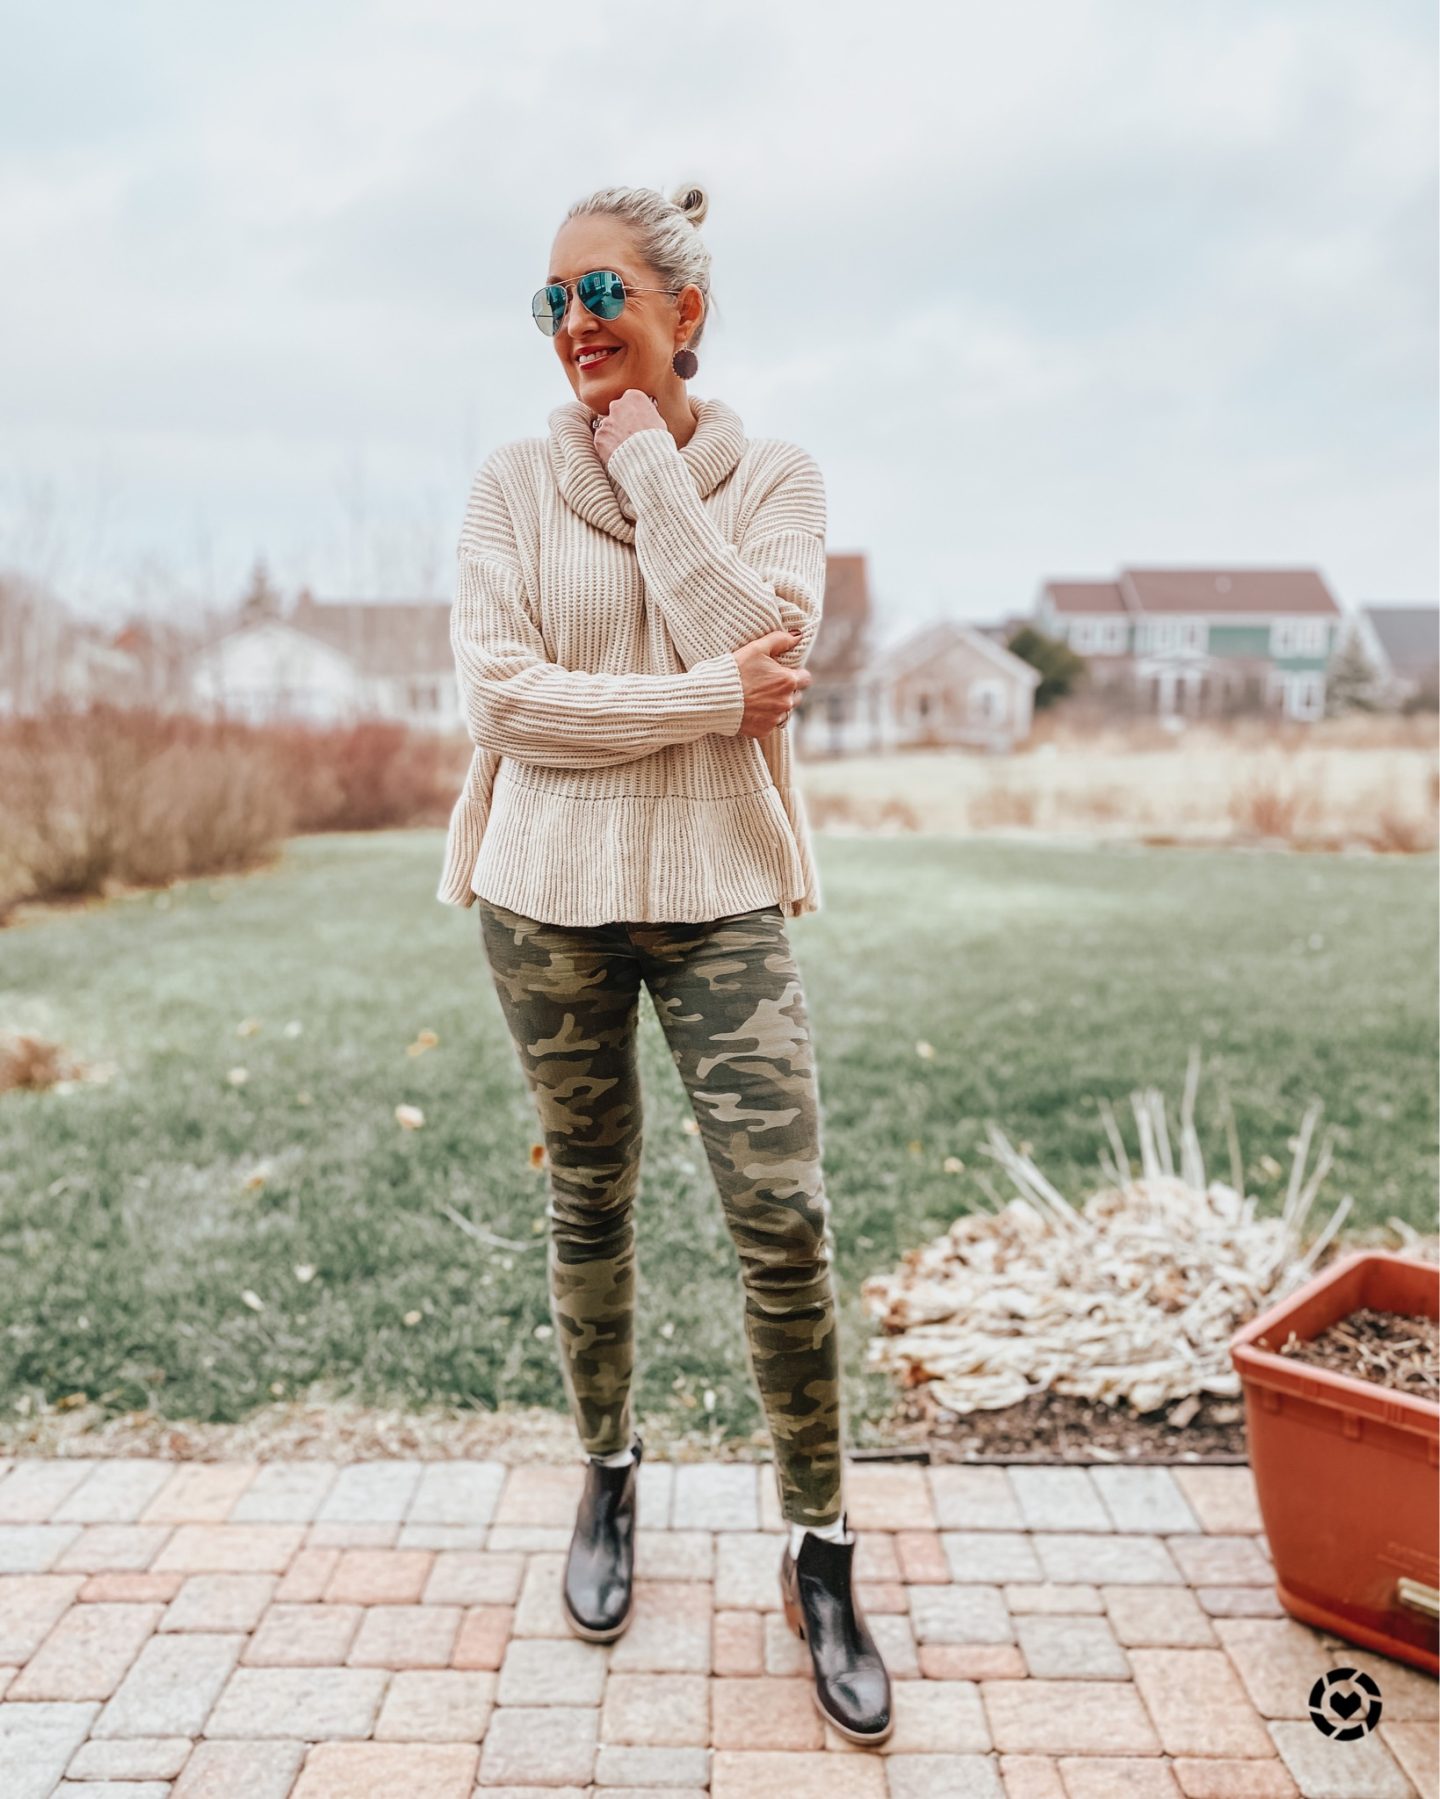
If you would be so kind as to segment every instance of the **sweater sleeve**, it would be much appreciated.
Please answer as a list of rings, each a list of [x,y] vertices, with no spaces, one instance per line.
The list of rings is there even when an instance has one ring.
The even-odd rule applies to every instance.
[[[777,659],[794,668],[803,664],[820,627],[826,574],[826,502],[822,474],[813,457],[800,446],[785,444],[737,546],[725,540],[701,500],[685,461],[669,430],[647,429],[633,433],[612,452],[608,467],[632,498],[636,514],[636,549],[643,576],[687,668],[779,628],[798,629],[800,641]]]
[[[605,674],[568,669],[550,660],[529,608],[507,507],[489,462],[477,473],[457,553],[458,571],[449,633],[468,732],[474,744],[524,762],[567,768],[606,767],[640,759],[668,745],[690,741],[712,732],[734,736],[744,716],[744,691],[738,664],[727,648],[675,675]]]

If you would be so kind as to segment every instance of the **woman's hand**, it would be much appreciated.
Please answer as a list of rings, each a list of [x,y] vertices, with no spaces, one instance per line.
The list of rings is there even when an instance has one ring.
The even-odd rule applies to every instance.
[[[607,466],[611,454],[625,439],[641,430],[657,428],[669,430],[651,396],[641,390],[631,388],[626,390],[612,402],[594,433],[594,443],[603,465]]]
[[[760,738],[787,721],[798,694],[811,683],[812,675],[804,668],[791,669],[775,659],[794,648],[800,633],[781,628],[753,640],[732,653],[739,667],[744,689],[744,712],[737,734]]]

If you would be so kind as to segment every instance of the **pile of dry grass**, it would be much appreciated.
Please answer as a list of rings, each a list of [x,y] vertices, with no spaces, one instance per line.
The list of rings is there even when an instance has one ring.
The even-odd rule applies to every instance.
[[[1020,1195],[994,1209],[959,1217],[945,1234],[906,1254],[897,1273],[867,1278],[861,1295],[883,1330],[869,1345],[870,1362],[893,1371],[907,1388],[930,1384],[932,1399],[958,1414],[1005,1407],[1045,1390],[1149,1412],[1175,1401],[1240,1390],[1227,1350],[1233,1331],[1259,1308],[1309,1277],[1352,1206],[1346,1195],[1307,1247],[1306,1224],[1332,1158],[1329,1132],[1308,1178],[1304,1171],[1320,1106],[1312,1102],[1300,1130],[1281,1214],[1260,1218],[1254,1197],[1246,1197],[1232,1114],[1226,1113],[1233,1179],[1207,1179],[1192,1115],[1200,1058],[1192,1051],[1182,1107],[1178,1170],[1171,1147],[1162,1096],[1154,1089],[1131,1095],[1139,1139],[1140,1170],[1133,1172],[1112,1110],[1102,1108],[1113,1157],[1101,1159],[1110,1184],[1073,1206],[991,1122],[987,1150],[1005,1169]]]

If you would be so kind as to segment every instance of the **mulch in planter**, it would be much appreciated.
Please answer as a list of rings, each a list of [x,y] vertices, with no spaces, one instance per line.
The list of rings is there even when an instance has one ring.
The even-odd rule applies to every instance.
[[[1278,1352],[1291,1359],[1392,1390],[1440,1402],[1440,1325],[1433,1319],[1361,1307],[1309,1340],[1292,1335]]]

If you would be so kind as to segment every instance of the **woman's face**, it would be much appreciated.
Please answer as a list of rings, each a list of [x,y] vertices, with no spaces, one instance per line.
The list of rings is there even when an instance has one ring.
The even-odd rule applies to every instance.
[[[547,281],[572,283],[591,270],[609,269],[618,273],[627,286],[627,301],[617,319],[603,320],[590,311],[570,286],[568,309],[552,341],[577,398],[594,412],[603,413],[626,389],[635,388],[658,398],[669,388],[684,390],[670,360],[703,310],[699,288],[692,284],[681,290],[679,310],[671,296],[650,290],[663,286],[657,274],[636,256],[630,231],[614,218],[583,216],[566,221],[555,238]],[[577,359],[583,351],[605,347],[615,352],[583,367]]]

